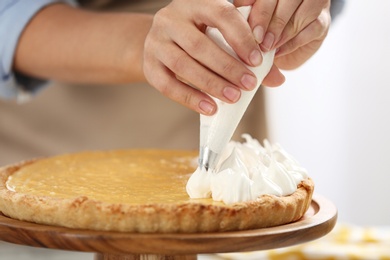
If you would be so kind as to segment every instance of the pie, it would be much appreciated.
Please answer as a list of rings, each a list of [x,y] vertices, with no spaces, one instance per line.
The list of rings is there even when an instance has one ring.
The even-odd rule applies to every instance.
[[[68,154],[22,162],[15,165],[0,168],[0,212],[9,217],[20,220],[43,224],[90,230],[150,233],[189,233],[231,231],[254,229],[280,225],[299,220],[309,207],[314,189],[313,181],[309,178],[302,180],[294,193],[288,196],[263,195],[253,201],[227,204],[209,199],[190,199],[185,190],[186,182],[197,166],[197,153],[192,151],[148,150],[114,150],[112,151],[91,151]]]

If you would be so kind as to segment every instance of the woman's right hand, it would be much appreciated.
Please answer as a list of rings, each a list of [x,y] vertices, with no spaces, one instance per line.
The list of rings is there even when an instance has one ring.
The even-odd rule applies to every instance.
[[[251,66],[261,65],[262,57],[259,46],[255,40],[248,23],[239,12],[235,6],[225,0],[173,0],[170,4],[156,13],[150,30],[145,41],[144,50],[144,71],[147,81],[164,95],[181,104],[199,113],[210,115],[214,114],[217,108],[212,96],[229,103],[234,103],[240,98],[241,90],[253,90],[257,84],[256,76],[241,62],[237,60],[220,48],[204,34],[207,26],[218,28],[224,37],[243,62]]]

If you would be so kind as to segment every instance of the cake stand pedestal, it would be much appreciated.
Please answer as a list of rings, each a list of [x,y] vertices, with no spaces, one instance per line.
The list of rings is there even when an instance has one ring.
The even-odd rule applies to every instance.
[[[302,218],[296,222],[275,227],[242,231],[212,233],[180,234],[146,234],[115,232],[81,230],[31,223],[12,219],[0,214],[0,240],[12,243],[37,247],[96,253],[95,260],[192,260],[197,259],[197,254],[216,253],[239,252],[271,249],[289,246],[306,242],[322,237],[331,231],[336,224],[337,214],[337,209],[330,201],[323,197],[315,194],[308,210]]]

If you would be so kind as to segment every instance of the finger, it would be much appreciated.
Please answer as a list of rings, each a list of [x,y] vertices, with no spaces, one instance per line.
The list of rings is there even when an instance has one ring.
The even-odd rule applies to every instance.
[[[177,43],[187,53],[201,64],[208,67],[207,68],[236,86],[243,89],[251,90],[257,86],[257,80],[254,74],[240,61],[233,57],[218,46],[204,34],[195,28],[186,28],[181,28],[181,31],[186,32],[183,36],[179,36],[175,33],[171,35],[173,41]],[[196,75],[203,79],[205,75]],[[185,27],[185,25],[181,26]]]
[[[277,0],[257,0],[253,5],[251,13],[249,17],[248,21],[250,25],[253,30],[253,34],[258,44],[259,44],[263,43],[264,35],[267,30],[273,14],[275,10],[277,4]]]
[[[288,41],[293,38],[305,28],[314,21],[321,15],[322,15],[323,11],[329,13],[329,0],[320,0],[316,1],[304,1],[298,8],[288,24],[286,26],[278,42],[275,47],[277,48],[281,46]],[[320,32],[324,32],[323,28]],[[316,32],[313,36],[316,36]]]
[[[320,47],[313,44],[316,42],[322,42],[326,36],[328,32],[331,20],[329,13],[325,9],[318,18],[313,21],[303,30],[290,40],[282,45],[278,50],[276,57],[284,56],[294,52],[303,47],[307,46],[307,52],[314,52]],[[311,44],[310,48],[309,46],[310,42]]]
[[[266,33],[262,42],[261,46],[264,51],[268,51],[274,49],[275,45],[278,41],[280,36],[296,10],[303,0],[279,0],[274,13],[272,17]]]
[[[175,75],[161,63],[157,61],[155,61],[153,66],[150,62],[147,66],[152,66],[144,70],[147,71],[153,71],[153,75],[149,75],[148,80],[149,83],[165,96],[182,105],[191,109],[192,110],[205,115],[211,115],[215,113],[217,109],[217,106],[212,98],[206,94],[194,88],[193,88],[177,79]]]
[[[157,58],[171,71],[179,77],[183,79],[187,82],[206,93],[223,101],[229,103],[237,102],[241,94],[240,90],[231,83],[203,66],[195,60],[184,51],[173,44],[169,45],[166,45],[164,52],[157,53]]]
[[[253,35],[250,27],[248,23],[236,8],[235,6],[226,1],[207,1],[210,8],[200,10],[197,14],[196,18],[198,21],[202,21],[207,25],[216,28],[218,28],[226,40],[241,60],[242,60],[247,64],[251,66],[257,66],[261,64],[262,60],[262,55],[259,47]]]
[[[264,79],[262,83],[262,85],[270,87],[276,87],[281,85],[285,82],[285,78],[276,65],[273,65],[270,71]]]

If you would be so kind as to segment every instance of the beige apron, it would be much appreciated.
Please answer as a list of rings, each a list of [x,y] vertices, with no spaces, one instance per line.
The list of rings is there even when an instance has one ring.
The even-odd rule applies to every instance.
[[[133,84],[118,86],[91,86],[54,83],[49,87],[45,89],[30,101],[24,104],[0,100],[0,166],[26,159],[38,157],[85,150],[132,148],[194,149],[198,149],[199,135],[199,115],[165,97],[152,87],[146,84]],[[248,133],[261,140],[266,137],[263,97],[261,87],[236,131],[234,139],[238,140],[242,133]],[[154,12],[170,2],[153,0],[145,1],[82,1],[83,6],[96,9],[142,12]]]

